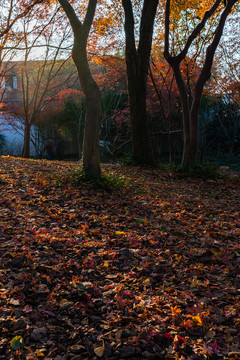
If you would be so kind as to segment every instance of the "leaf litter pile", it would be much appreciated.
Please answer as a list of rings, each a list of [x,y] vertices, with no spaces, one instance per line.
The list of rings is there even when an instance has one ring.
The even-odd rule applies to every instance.
[[[0,270],[0,314],[1,320],[0,359],[53,359],[57,360],[110,359],[240,359],[240,256],[239,179],[204,180],[200,179],[181,179],[166,171],[142,169],[117,165],[104,165],[103,170],[114,185],[112,189],[98,189],[80,181],[77,187],[71,180],[71,176],[80,164],[72,163],[29,160],[7,157],[0,157],[0,238],[1,265]]]

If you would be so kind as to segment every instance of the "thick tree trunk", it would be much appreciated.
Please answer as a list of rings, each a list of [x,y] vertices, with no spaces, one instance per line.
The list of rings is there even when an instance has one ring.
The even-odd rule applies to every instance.
[[[147,123],[146,100],[146,95],[144,95],[144,89],[139,88],[134,91],[130,90],[131,79],[128,83],[128,88],[130,111],[131,132],[132,138],[133,154],[133,158],[136,163],[141,164],[153,164],[153,156],[152,149],[150,141],[148,128]],[[135,87],[137,82],[139,83],[138,79],[133,83]]]
[[[25,158],[29,158],[30,156],[30,138],[31,126],[29,124],[25,124],[24,133],[24,143],[22,153],[22,157]]]
[[[149,62],[151,50],[154,21],[158,4],[158,0],[145,0],[143,6],[140,29],[140,36],[138,50],[136,46],[134,30],[134,18],[131,0],[122,0],[125,16],[126,55],[125,53],[126,60],[128,83],[128,90],[130,110],[131,129],[133,149],[133,158],[136,163],[141,164],[153,164],[153,153],[150,141],[147,122],[146,101],[146,95],[147,79],[149,66]]]
[[[97,0],[89,0],[86,15],[82,24],[74,9],[68,0],[59,0],[60,5],[62,6],[71,24],[74,35],[74,44],[72,52],[73,58],[78,72],[79,78],[86,100],[86,112],[84,133],[83,146],[83,169],[87,178],[97,177],[101,177],[100,159],[99,152],[99,124],[101,109],[100,91],[97,84],[92,77],[87,58],[87,43],[88,37],[93,20],[97,4]]]
[[[100,98],[100,93],[98,88],[92,84],[91,89],[92,87],[91,95],[86,97],[86,112],[84,133],[83,144],[83,168],[85,173],[87,177],[101,177],[100,159],[99,150],[99,121],[101,105]]]
[[[145,81],[142,77],[141,74],[137,75],[138,69],[134,68],[134,63],[131,63],[131,59],[128,58],[128,54],[126,54],[126,58],[128,79],[128,89],[130,112],[131,132],[132,138],[133,154],[133,158],[136,163],[141,164],[153,164],[153,159],[152,148],[150,142],[148,128],[147,123],[146,100],[146,85]]]
[[[75,40],[73,50],[73,59],[77,68],[78,73],[81,84],[86,100],[86,110],[84,134],[83,145],[83,167],[86,177],[100,177],[101,175],[99,147],[99,122],[101,110],[101,104],[100,91],[90,72],[85,44],[85,40],[80,34]]]

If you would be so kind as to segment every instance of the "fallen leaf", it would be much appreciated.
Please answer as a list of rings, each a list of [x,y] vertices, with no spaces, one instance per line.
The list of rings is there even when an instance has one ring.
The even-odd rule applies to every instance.
[[[14,350],[19,350],[23,344],[23,338],[20,336],[16,336],[11,340],[10,345]]]
[[[102,346],[96,347],[94,349],[94,353],[97,355],[95,356],[101,357],[103,356],[105,349],[105,344],[103,340]]]
[[[196,326],[201,326],[203,325],[202,320],[199,314],[195,315],[197,316],[192,316],[191,320],[193,325]]]
[[[44,357],[44,353],[37,349],[36,350],[36,355],[39,357]]]

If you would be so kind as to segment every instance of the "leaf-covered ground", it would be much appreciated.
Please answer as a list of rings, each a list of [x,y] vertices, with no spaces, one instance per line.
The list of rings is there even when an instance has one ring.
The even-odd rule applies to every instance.
[[[80,183],[78,187],[64,182],[68,172],[73,170],[79,165],[72,163],[26,160],[16,158],[0,157],[0,252],[1,256],[0,277],[1,294],[0,301],[1,332],[0,343],[0,359],[49,359],[62,360],[101,359],[240,359],[240,257],[239,178],[220,180],[180,179],[168,172],[110,165],[104,166],[104,173],[117,185],[111,192],[104,189],[97,190],[88,185]]]

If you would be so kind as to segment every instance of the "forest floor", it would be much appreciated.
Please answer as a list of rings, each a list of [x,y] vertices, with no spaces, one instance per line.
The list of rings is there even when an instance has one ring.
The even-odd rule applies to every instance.
[[[80,176],[78,186],[73,182],[78,177],[73,173],[80,164],[42,160],[25,160],[18,158],[0,157],[0,285],[1,289],[0,306],[0,359],[45,359],[66,360],[113,359],[240,359],[240,182],[235,173],[231,178],[214,180],[195,178],[180,178],[169,170],[154,170],[116,165],[103,165],[103,172],[112,186],[100,189],[82,182]]]

